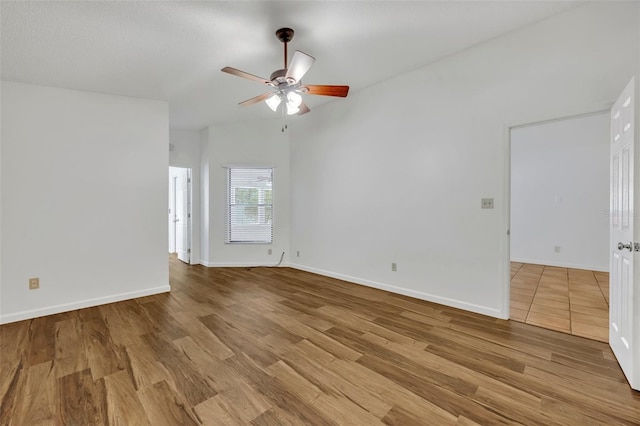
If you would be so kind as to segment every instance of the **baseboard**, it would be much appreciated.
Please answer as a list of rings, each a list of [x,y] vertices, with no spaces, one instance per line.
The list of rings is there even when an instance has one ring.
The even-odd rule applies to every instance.
[[[200,264],[207,267],[242,267],[246,268],[255,267],[286,267],[291,266],[287,263],[283,262],[282,264],[278,265],[271,262],[210,262],[200,261]]]
[[[588,270],[602,272],[609,272],[609,269],[598,266],[579,264],[575,264],[563,262],[558,262],[533,259],[515,258],[511,258],[512,262],[524,263],[531,264],[548,266],[568,268],[577,269]]]
[[[391,292],[447,306],[456,308],[497,318],[503,319],[504,315],[501,310],[473,304],[466,302],[417,291],[396,286],[342,274],[297,264],[289,264],[288,266],[292,268],[346,281],[361,285]]]
[[[0,324],[4,324],[24,320],[65,312],[117,302],[157,294],[168,292],[170,291],[170,285],[158,287],[132,292],[119,294],[58,305],[37,309],[25,311],[4,315],[0,315]]]

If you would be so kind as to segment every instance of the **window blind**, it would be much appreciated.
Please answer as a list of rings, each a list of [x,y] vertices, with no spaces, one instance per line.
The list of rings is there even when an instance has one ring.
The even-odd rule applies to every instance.
[[[273,236],[273,168],[239,168],[229,167],[227,171],[228,187],[227,226],[226,243],[271,243]]]

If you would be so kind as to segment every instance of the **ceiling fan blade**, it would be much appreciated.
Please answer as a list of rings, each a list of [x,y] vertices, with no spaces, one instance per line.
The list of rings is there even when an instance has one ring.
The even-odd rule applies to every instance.
[[[272,92],[268,92],[249,99],[239,103],[239,105],[243,106],[247,106],[252,105],[265,100],[270,97],[275,93]]]
[[[306,73],[310,68],[315,61],[315,58],[307,54],[300,51],[295,51],[295,52],[287,70],[285,77],[287,79],[291,78],[295,80],[295,82],[299,82]]]
[[[270,81],[265,79],[243,71],[230,67],[226,67],[222,69],[221,70],[221,71],[227,73],[258,82],[265,84],[270,84],[271,82]]]
[[[299,107],[299,111],[298,111],[297,115],[302,115],[307,113],[310,112],[310,108],[303,102],[302,102]]]
[[[307,85],[303,86],[307,89],[306,93],[313,95],[333,96],[340,97],[346,97],[349,90],[349,86],[339,85]]]

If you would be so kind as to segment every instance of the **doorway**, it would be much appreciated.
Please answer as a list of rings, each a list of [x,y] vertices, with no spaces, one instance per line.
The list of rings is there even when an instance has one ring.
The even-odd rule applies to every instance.
[[[609,115],[607,110],[594,113],[510,128],[511,203],[510,210],[510,256],[511,262],[510,319],[606,342],[608,338],[609,198]]]
[[[190,168],[173,167],[169,167],[169,199],[168,218],[169,238],[168,245],[170,254],[175,254],[177,258],[186,263],[190,263],[191,259],[191,255],[192,227],[191,222],[192,218],[191,170]]]

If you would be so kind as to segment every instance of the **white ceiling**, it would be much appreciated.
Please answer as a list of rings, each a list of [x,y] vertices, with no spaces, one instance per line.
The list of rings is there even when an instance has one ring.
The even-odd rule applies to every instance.
[[[270,117],[274,114],[263,104],[240,108],[236,103],[267,91],[258,83],[222,73],[221,68],[231,66],[265,78],[283,65],[283,46],[274,36],[276,29],[287,26],[297,31],[289,46],[291,55],[297,48],[317,58],[303,81],[313,84],[345,84],[351,86],[351,93],[403,72],[412,70],[477,44],[577,6],[577,2],[557,1],[310,1],[110,2],[55,2],[4,1],[0,3],[1,23],[1,78],[5,80],[169,101],[171,128],[200,129],[209,124]],[[312,109],[327,101],[345,102],[349,100],[306,95],[305,100]]]

